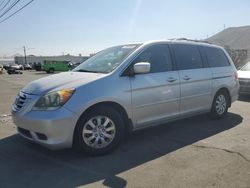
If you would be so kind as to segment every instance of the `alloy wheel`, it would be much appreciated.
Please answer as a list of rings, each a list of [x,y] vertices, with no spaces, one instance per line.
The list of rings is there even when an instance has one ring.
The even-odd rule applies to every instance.
[[[94,117],[93,117],[84,124],[82,134],[84,142],[89,146],[96,149],[101,148],[103,148],[107,146],[111,143],[115,136],[116,132],[116,128],[114,123],[109,117],[105,116],[96,116]]]
[[[224,95],[223,96],[222,94],[218,96],[216,100],[215,106],[216,112],[220,115],[221,115],[225,112],[227,105],[226,99]]]

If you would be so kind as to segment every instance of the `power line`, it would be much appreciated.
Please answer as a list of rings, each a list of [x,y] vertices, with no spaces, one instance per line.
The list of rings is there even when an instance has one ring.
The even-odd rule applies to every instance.
[[[5,1],[6,0],[2,0],[1,4],[0,2],[0,8],[2,6]]]
[[[11,4],[0,16],[0,19],[2,17],[10,11],[20,0],[17,0]],[[7,2],[8,3],[10,0]]]
[[[8,0],[0,10],[0,11],[4,10],[5,7],[9,4],[11,0]],[[6,0],[2,1],[4,2]],[[1,6],[3,4],[2,2]]]
[[[26,4],[16,11],[1,21],[0,22],[1,23],[7,20],[19,12],[33,2],[35,0],[32,0]]]
[[[2,0],[1,4],[0,2],[0,7],[4,4],[5,0]]]
[[[12,9],[20,0],[16,0],[12,5],[3,12],[0,16],[0,19],[2,17]]]

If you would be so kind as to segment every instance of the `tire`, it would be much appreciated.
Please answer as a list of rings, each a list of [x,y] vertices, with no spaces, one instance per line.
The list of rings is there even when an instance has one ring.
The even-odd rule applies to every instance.
[[[55,69],[53,68],[49,68],[48,72],[52,74],[53,73],[55,72]]]
[[[211,120],[212,119],[218,119],[223,118],[227,113],[229,105],[230,106],[229,104],[230,102],[228,93],[224,91],[218,91],[215,96],[213,102],[212,107],[210,113]]]
[[[108,106],[97,106],[97,107],[82,115],[78,121],[75,129],[73,147],[78,151],[86,153],[90,155],[102,155],[110,152],[114,150],[119,144],[123,138],[125,131],[124,126],[125,128],[124,121],[122,115],[113,108]],[[102,126],[98,126],[98,124],[101,125]]]

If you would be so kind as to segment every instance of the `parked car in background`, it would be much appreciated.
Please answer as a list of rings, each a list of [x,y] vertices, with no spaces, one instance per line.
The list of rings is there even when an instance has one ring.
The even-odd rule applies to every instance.
[[[39,63],[34,63],[33,65],[33,69],[37,71],[42,71],[42,65],[39,61]]]
[[[45,60],[43,65],[42,68],[42,69],[48,73],[54,73],[56,71],[68,71],[70,70],[70,66],[69,61],[49,61]]]
[[[24,70],[32,70],[32,66],[30,64],[26,64],[23,66]]]
[[[69,62],[68,65],[70,70],[72,70],[81,64],[81,62]]]
[[[11,68],[11,65],[7,64],[4,64],[3,67],[6,71],[10,68]]]
[[[250,62],[247,63],[242,67],[238,70],[238,79],[239,77],[240,88],[239,93],[242,94],[250,94]]]
[[[17,127],[19,134],[28,139],[52,149],[68,148],[73,146],[78,150],[97,155],[112,151],[120,143],[126,132],[132,131],[204,113],[209,113],[212,118],[216,119],[224,117],[232,103],[238,99],[239,84],[237,76],[237,71],[230,57],[224,49],[217,46],[204,43],[181,40],[166,40],[115,46],[102,51],[93,56],[71,71],[57,74],[34,81],[24,87],[19,93],[12,107],[12,118]]]
[[[0,63],[0,74],[2,74],[4,70],[3,64],[2,66]]]
[[[15,65],[11,65],[11,69],[12,68],[16,70],[24,70],[24,69],[23,65],[17,64],[13,64]]]
[[[23,74],[21,71],[16,69],[17,68],[10,67],[7,71],[8,74]]]

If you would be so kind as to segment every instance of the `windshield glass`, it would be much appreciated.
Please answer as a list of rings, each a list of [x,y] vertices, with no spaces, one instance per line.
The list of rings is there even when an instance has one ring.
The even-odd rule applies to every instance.
[[[109,48],[102,51],[80,64],[79,66],[72,70],[72,71],[85,72],[107,73],[113,71],[116,67],[120,65],[124,59],[136,49],[139,45],[140,44],[133,44],[129,45],[123,45]]]
[[[243,66],[240,70],[243,71],[250,71],[250,62],[249,62]]]

